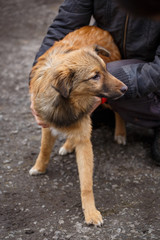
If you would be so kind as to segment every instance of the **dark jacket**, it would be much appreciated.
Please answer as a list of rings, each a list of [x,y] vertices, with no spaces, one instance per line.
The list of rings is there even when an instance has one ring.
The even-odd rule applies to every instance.
[[[65,0],[63,4],[61,5],[57,16],[49,28],[46,36],[36,57],[36,61],[44,52],[54,44],[54,41],[62,39],[65,35],[74,30],[90,23],[90,20],[93,15],[95,20],[95,24],[99,27],[108,31],[111,33],[121,53],[123,59],[139,59],[145,61],[145,63],[133,64],[122,67],[116,71],[115,75],[128,86],[128,90],[127,97],[133,97],[145,95],[151,92],[155,92],[160,90],[160,21],[155,21],[150,19],[146,19],[129,15],[122,9],[115,0]]]

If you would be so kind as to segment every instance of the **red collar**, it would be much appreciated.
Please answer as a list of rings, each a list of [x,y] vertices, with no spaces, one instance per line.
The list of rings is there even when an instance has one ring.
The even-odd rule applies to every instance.
[[[106,103],[108,99],[103,97],[101,99],[101,104],[102,104]]]

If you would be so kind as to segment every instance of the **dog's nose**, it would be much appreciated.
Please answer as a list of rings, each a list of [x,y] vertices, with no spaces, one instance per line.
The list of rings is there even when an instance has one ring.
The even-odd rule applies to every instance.
[[[127,91],[128,87],[126,86],[122,86],[122,88],[120,90],[123,94]]]

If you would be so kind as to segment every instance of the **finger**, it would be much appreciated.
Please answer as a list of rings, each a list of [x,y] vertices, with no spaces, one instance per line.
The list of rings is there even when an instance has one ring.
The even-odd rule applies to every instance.
[[[33,115],[39,117],[39,116],[35,110],[33,109],[31,109]]]
[[[38,125],[44,128],[49,128],[49,125],[41,123],[38,123]]]
[[[39,116],[37,112],[35,111],[34,106],[32,101],[30,107],[30,108],[32,112],[33,115],[35,116]]]
[[[101,104],[101,98],[97,97],[95,97],[95,102],[91,111],[90,114]]]
[[[36,121],[38,125],[42,126],[44,128],[48,128],[49,126],[49,124],[45,123],[42,119],[38,118],[36,115],[34,116]]]

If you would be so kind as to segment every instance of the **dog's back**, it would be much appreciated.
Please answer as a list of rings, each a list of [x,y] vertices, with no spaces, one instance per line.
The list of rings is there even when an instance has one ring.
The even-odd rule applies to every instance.
[[[55,43],[53,47],[54,49],[58,47],[59,49],[59,46],[62,50],[60,51],[72,51],[76,49],[79,49],[83,47],[87,47],[92,46],[96,44],[108,50],[111,54],[108,58],[102,55],[100,55],[103,60],[107,63],[108,62],[119,60],[121,59],[120,53],[117,46],[116,46],[110,33],[106,31],[95,26],[85,26],[83,27],[72,32],[71,32],[67,35],[61,40]]]

